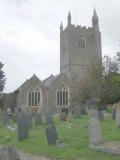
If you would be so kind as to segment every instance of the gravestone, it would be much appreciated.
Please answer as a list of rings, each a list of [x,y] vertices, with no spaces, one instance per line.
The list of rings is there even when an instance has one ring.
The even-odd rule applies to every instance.
[[[88,128],[90,143],[90,145],[97,145],[101,144],[102,140],[101,131],[100,123],[99,119],[93,118],[92,117],[89,121]]]
[[[49,126],[49,124],[53,124],[53,120],[52,115],[50,112],[47,112],[45,115],[46,122]]]
[[[8,113],[5,111],[3,111],[2,114],[2,122],[5,127],[8,123],[9,121]]]
[[[99,120],[104,120],[104,115],[102,110],[98,110],[98,116]]]
[[[21,112],[18,117],[17,123],[18,127],[18,136],[19,140],[23,140],[29,137],[29,132],[28,119],[27,115],[23,112]]]
[[[118,105],[117,104],[116,117],[116,123],[117,127],[120,127],[120,101]]]
[[[34,119],[35,117],[35,126],[38,126],[43,124],[42,115],[42,113],[38,112],[40,113],[36,113]]]
[[[28,123],[27,121],[28,124],[28,128],[31,129],[32,127],[32,115],[28,113],[26,113],[27,119]]]
[[[56,144],[56,143],[58,139],[57,130],[56,132],[56,127],[53,125],[49,125],[45,130],[46,135],[48,144]]]
[[[13,147],[9,146],[10,147],[4,147],[0,148],[0,160],[20,160],[20,158],[17,150]]]
[[[67,117],[66,113],[62,112],[61,114],[60,112],[60,121],[67,121]]]
[[[81,116],[81,107],[79,106],[75,106],[74,109],[74,116],[78,118]]]
[[[116,103],[112,108],[112,119],[115,120],[116,118],[116,106],[117,108]]]

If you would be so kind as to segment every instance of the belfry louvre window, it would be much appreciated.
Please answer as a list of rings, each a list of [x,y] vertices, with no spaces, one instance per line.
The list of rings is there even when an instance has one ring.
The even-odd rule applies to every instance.
[[[29,89],[28,94],[28,106],[40,106],[41,94],[39,89]]]
[[[77,40],[78,44],[78,48],[85,48],[85,39],[83,38],[81,38]]]
[[[56,97],[57,95],[56,99],[57,103],[56,102],[57,106],[68,106],[68,92],[69,94],[68,90],[69,89],[67,89],[63,86],[61,87],[57,90],[57,92]]]

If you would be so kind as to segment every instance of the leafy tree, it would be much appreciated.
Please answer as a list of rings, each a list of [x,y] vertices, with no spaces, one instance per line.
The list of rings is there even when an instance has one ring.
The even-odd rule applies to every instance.
[[[113,59],[108,56],[105,56],[103,59],[103,84],[102,88],[101,101],[105,103],[113,103],[117,101],[118,101],[119,98],[120,100],[120,94],[119,96],[120,90],[120,61],[118,56],[114,57]]]

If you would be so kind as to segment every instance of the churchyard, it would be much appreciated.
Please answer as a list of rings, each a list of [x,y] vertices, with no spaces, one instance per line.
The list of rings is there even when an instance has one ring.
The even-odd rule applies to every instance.
[[[53,118],[48,114],[41,118],[37,115],[32,118],[32,124],[28,123],[28,130],[24,133],[25,137],[20,138],[19,134],[19,128],[17,132],[16,127],[12,121],[9,122],[9,125],[6,125],[7,121],[7,117],[4,122],[0,121],[0,146],[12,146],[16,147],[19,151],[23,151],[30,154],[35,155],[47,157],[53,160],[102,160],[120,160],[120,155],[99,151],[94,150],[94,144],[93,147],[93,151],[90,147],[91,143],[95,142],[99,143],[99,140],[102,140],[102,143],[110,145],[112,142],[112,145],[117,144],[119,147],[120,141],[120,128],[117,128],[116,121],[112,119],[112,112],[108,110],[104,117],[104,120],[98,121],[94,120],[95,113],[94,108],[89,115],[86,114],[76,118],[74,115],[68,115],[67,121],[60,121],[59,115],[54,115]],[[26,124],[23,123],[24,121],[20,123],[20,127],[26,128]],[[94,133],[101,129],[101,133]],[[90,134],[93,132],[95,135],[91,137]],[[29,122],[31,121],[31,117],[27,116],[29,120]],[[98,124],[102,127],[100,129]],[[90,121],[90,117],[93,119]],[[20,117],[18,123],[18,125],[20,121]],[[51,141],[51,136],[52,138],[53,141]],[[54,124],[52,123],[54,119]],[[55,144],[56,139],[57,143]],[[22,114],[23,118],[26,118],[23,116]],[[92,125],[93,127],[94,129],[92,129]],[[53,143],[52,145],[49,143]],[[95,128],[94,127],[97,124]],[[6,117],[5,113],[4,114]]]

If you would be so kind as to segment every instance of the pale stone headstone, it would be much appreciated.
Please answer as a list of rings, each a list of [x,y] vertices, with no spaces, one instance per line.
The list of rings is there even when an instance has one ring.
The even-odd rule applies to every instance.
[[[36,113],[35,116],[35,126],[39,126],[43,124],[42,115],[42,113],[38,112],[40,113]]]
[[[99,119],[93,118],[92,117],[89,121],[88,128],[90,143],[90,145],[99,145],[102,141],[101,130],[100,123]]]
[[[116,123],[117,127],[120,127],[120,101],[117,106],[116,115]]]
[[[19,154],[17,150],[13,147],[9,146],[10,147],[4,147],[0,148],[0,160],[20,160]]]
[[[18,136],[19,140],[23,140],[29,137],[29,132],[28,119],[26,114],[22,112],[21,112],[18,117],[17,123],[18,127]]]
[[[8,123],[9,121],[9,119],[7,111],[3,111],[2,114],[2,122],[5,127]]]
[[[53,125],[49,125],[45,130],[46,135],[48,144],[56,144],[56,143],[58,139],[57,130],[56,132],[56,127]]]

